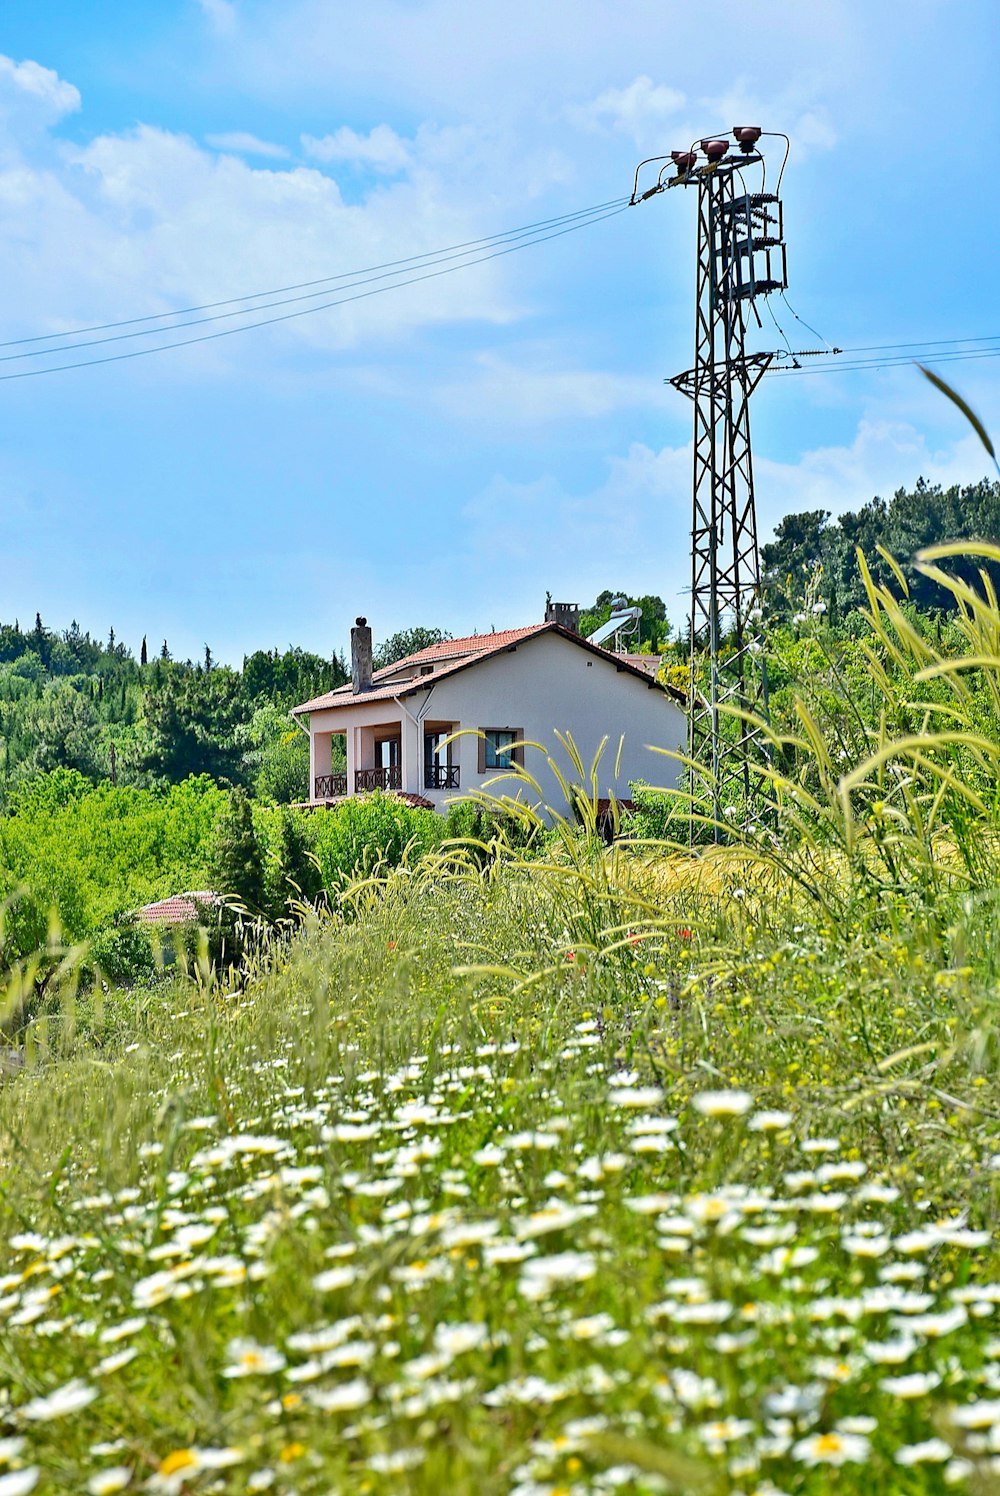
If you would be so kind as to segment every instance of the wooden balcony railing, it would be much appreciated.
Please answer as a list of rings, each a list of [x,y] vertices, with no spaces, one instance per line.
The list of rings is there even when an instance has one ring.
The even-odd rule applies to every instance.
[[[402,787],[402,774],[400,765],[368,769],[355,770],[355,793],[361,793],[377,790],[390,791],[399,791]]]
[[[437,764],[425,766],[425,788],[433,790],[452,789],[459,789],[459,765],[443,765]]]
[[[346,773],[318,775],[315,780],[315,799],[337,798],[346,796],[348,792],[348,777]]]

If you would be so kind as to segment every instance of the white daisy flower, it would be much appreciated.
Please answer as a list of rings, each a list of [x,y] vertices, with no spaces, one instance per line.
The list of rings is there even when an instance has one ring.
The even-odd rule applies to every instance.
[[[895,1451],[894,1458],[895,1462],[905,1467],[923,1463],[943,1463],[951,1459],[952,1452],[951,1447],[941,1438],[932,1438],[915,1444],[902,1446]]]
[[[73,1379],[47,1396],[33,1399],[19,1409],[21,1417],[33,1422],[45,1422],[69,1415],[84,1408],[98,1397],[98,1390],[79,1379]]]
[[[848,1463],[864,1463],[868,1458],[871,1448],[870,1441],[862,1435],[848,1433],[828,1432],[813,1434],[799,1441],[794,1445],[791,1452],[794,1459],[810,1466],[824,1464],[838,1466]]]
[[[726,1090],[706,1091],[695,1093],[691,1099],[692,1106],[703,1116],[715,1118],[741,1117],[751,1110],[755,1100],[749,1092],[739,1089]]]

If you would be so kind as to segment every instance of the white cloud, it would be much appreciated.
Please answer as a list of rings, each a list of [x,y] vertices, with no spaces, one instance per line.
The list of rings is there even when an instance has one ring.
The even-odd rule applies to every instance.
[[[584,129],[593,131],[607,129],[627,134],[637,145],[657,135],[664,123],[673,118],[685,104],[685,95],[678,90],[663,84],[655,84],[648,75],[640,75],[624,88],[607,88],[587,105],[570,108],[567,113],[572,122]]]
[[[821,447],[805,452],[795,464],[778,462],[758,454],[755,460],[755,478],[763,537],[785,514],[823,508],[835,515],[860,507],[877,495],[888,500],[899,487],[911,488],[919,477],[945,486],[975,482],[987,472],[988,460],[976,437],[970,434],[941,447],[932,446],[924,433],[908,421],[862,417],[851,445]]]
[[[249,132],[241,131],[235,131],[206,135],[206,142],[214,149],[236,153],[276,159],[287,159],[290,153],[287,149],[277,144],[265,141]]]
[[[80,108],[81,98],[77,88],[60,78],[56,72],[31,60],[18,63],[8,56],[0,54],[0,109],[8,113],[12,107],[28,105],[52,122]]]
[[[221,35],[231,35],[236,31],[238,17],[235,0],[197,0],[215,32]]]
[[[376,170],[388,173],[397,173],[404,170],[412,163],[412,153],[410,147],[399,135],[386,124],[376,125],[367,135],[360,134],[347,126],[342,126],[334,133],[321,138],[303,135],[302,144],[307,154],[324,163],[343,163],[369,166]]]
[[[20,289],[8,336],[26,335],[215,301],[268,288],[335,277],[410,255],[421,256],[504,227],[503,204],[484,219],[482,201],[455,189],[456,176],[475,155],[465,134],[425,131],[413,145],[413,168],[355,201],[346,203],[335,180],[315,167],[257,167],[239,156],[202,148],[188,137],[144,125],[126,133],[100,135],[85,146],[47,144],[0,161],[0,254]],[[505,261],[497,261],[304,316],[235,341],[227,339],[157,362],[168,378],[172,368],[245,368],[267,348],[341,350],[367,340],[407,339],[416,329],[441,324],[504,323],[517,314]],[[88,351],[87,358],[142,348],[145,338]],[[268,315],[294,314],[327,298],[325,293],[308,302],[275,308]],[[350,289],[332,285],[328,300],[350,295]],[[199,334],[225,330],[232,321],[197,329]]]

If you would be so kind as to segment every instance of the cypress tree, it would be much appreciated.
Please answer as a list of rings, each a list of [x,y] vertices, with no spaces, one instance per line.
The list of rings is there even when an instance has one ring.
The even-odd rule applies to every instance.
[[[228,805],[220,819],[210,852],[209,864],[214,890],[226,897],[237,901],[252,915],[263,913],[265,903],[264,856],[254,828],[251,802],[246,792],[239,788],[231,792]]]

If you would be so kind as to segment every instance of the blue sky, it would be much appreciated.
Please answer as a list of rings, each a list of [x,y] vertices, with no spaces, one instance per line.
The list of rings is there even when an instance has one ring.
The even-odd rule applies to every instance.
[[[1000,133],[997,76],[1000,9],[995,0],[778,0],[700,7],[662,0],[370,0],[103,0],[9,0],[0,37],[0,339],[7,341],[205,303],[432,251],[627,194],[636,161],[728,124],[758,123],[793,137],[783,188],[792,305],[832,343],[849,346],[1000,334],[994,256],[1000,211],[989,165]],[[80,626],[198,657],[206,641],[226,661],[260,646],[342,649],[355,614],[367,613],[377,638],[414,623],[436,624],[456,634],[535,621],[546,593],[585,604],[604,586],[664,595],[673,621],[684,623],[690,498],[690,406],[662,380],[691,363],[694,233],[692,195],[672,193],[578,233],[424,284],[185,350],[0,385],[0,618]],[[852,508],[923,476],[948,484],[984,476],[985,457],[952,408],[905,368],[771,380],[754,399],[753,422],[762,533],[787,511]],[[1000,430],[1000,360],[941,365],[996,433]],[[814,343],[781,303],[774,308],[795,347]]]

